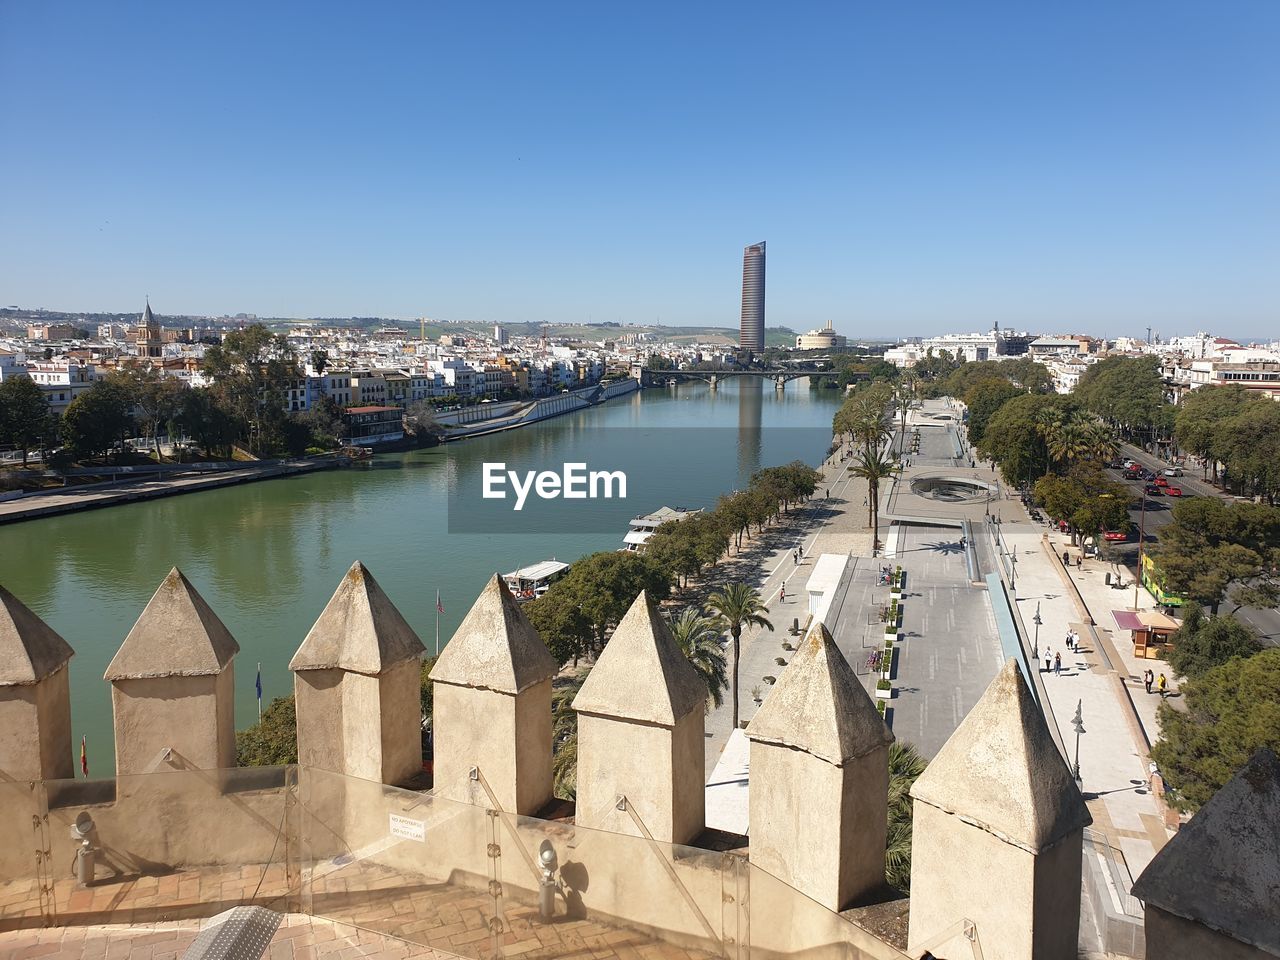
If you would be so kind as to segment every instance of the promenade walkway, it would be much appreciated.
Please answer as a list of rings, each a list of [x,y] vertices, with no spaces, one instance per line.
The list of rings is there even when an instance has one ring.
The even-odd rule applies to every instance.
[[[215,473],[191,473],[168,479],[64,488],[0,502],[0,524],[8,523],[156,498],[329,469],[340,464],[336,459],[313,459],[307,458],[275,462],[269,465],[247,465],[243,468],[219,471]]]
[[[1078,751],[1082,789],[1094,820],[1094,827],[1122,856],[1130,878],[1136,878],[1170,837],[1163,804],[1151,793],[1149,743],[1157,737],[1155,714],[1158,696],[1147,696],[1141,682],[1141,668],[1123,648],[1129,647],[1127,635],[1117,643],[1111,632],[1111,610],[1132,608],[1134,592],[1113,590],[1103,582],[1109,565],[1087,560],[1082,568],[1064,569],[1060,559],[1068,538],[1046,534],[1045,526],[1031,522],[1018,500],[1005,499],[994,509],[1002,519],[1001,536],[1008,550],[1017,552],[1015,587],[1020,614],[1033,638],[1043,671],[1044,658],[1061,655],[1061,671],[1049,670],[1043,680],[1070,762],[1075,760],[1077,738],[1071,722],[1079,706],[1085,732],[1079,739]],[[1069,651],[1065,641],[1070,629],[1082,637],[1079,651]],[[1140,590],[1139,600],[1144,609],[1153,605],[1148,594]],[[1033,621],[1037,612],[1042,622],[1037,631]],[[1160,661],[1147,661],[1159,674]]]

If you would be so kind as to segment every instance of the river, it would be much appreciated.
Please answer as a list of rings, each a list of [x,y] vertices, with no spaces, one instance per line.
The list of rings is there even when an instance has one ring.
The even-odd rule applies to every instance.
[[[293,692],[288,662],[352,561],[362,560],[431,651],[436,637],[436,590],[445,609],[438,619],[441,643],[446,643],[490,575],[554,556],[568,561],[593,551],[619,548],[631,517],[663,506],[709,507],[720,494],[742,485],[755,469],[799,458],[816,465],[824,456],[839,392],[792,381],[781,395],[768,382],[731,380],[713,391],[704,382],[654,388],[529,427],[422,451],[377,456],[370,465],[179,496],[0,527],[0,582],[49,623],[77,652],[70,665],[74,740],[87,735],[91,774],[107,776],[114,768],[109,684],[102,680],[104,669],[162,579],[174,565],[182,569],[241,645],[235,662],[237,728],[256,718],[255,669],[260,661],[265,701]],[[644,462],[625,499],[546,503],[529,533],[513,521],[509,534],[467,532],[469,516],[450,515],[450,481],[479,475],[481,462],[498,461],[540,469],[581,455],[586,448],[593,466]]]

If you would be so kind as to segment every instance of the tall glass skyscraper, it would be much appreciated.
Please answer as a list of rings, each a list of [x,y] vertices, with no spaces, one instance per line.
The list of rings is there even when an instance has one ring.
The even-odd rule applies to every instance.
[[[760,354],[764,347],[765,311],[765,241],[747,246],[744,250],[742,299],[739,348]]]

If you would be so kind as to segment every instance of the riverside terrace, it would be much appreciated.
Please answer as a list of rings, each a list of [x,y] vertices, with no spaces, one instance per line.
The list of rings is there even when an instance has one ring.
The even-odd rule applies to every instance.
[[[110,663],[118,768],[114,780],[72,780],[67,675],[73,649],[18,600],[0,588],[0,730],[0,770],[0,947],[39,957],[72,950],[105,923],[139,925],[136,956],[175,942],[174,925],[209,917],[233,905],[256,904],[288,915],[284,929],[312,942],[324,935],[392,955],[431,952],[471,957],[696,958],[794,955],[894,959],[925,953],[966,956],[976,942],[988,956],[1063,959],[1077,957],[1082,833],[1089,816],[1014,660],[1007,664],[913,789],[917,865],[913,876],[908,950],[865,929],[859,907],[882,896],[889,732],[821,622],[809,632],[748,733],[755,770],[750,839],[707,834],[701,815],[705,692],[653,603],[639,595],[573,703],[579,722],[578,791],[572,810],[551,797],[550,697],[556,665],[513,597],[495,575],[432,670],[437,750],[434,785],[422,790],[416,688],[423,646],[367,570],[357,562],[346,575],[293,657],[300,765],[237,769],[224,762],[234,744],[230,696],[237,643],[190,583],[176,570],[165,579]],[[1191,881],[1176,873],[1160,880],[1161,901],[1176,921]],[[972,879],[980,864],[996,880],[988,897],[975,899]],[[1237,932],[1198,917],[1211,941]],[[112,955],[136,955],[129,938]],[[1265,823],[1272,809],[1252,803]]]

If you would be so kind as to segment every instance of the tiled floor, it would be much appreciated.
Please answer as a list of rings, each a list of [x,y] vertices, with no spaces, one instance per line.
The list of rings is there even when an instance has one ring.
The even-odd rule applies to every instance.
[[[486,960],[499,956],[536,960],[573,957],[582,960],[699,960],[710,955],[684,949],[633,930],[594,919],[541,921],[535,907],[508,898],[496,900],[484,891],[407,875],[364,862],[357,870],[340,870],[312,882],[304,907],[327,921],[297,915],[281,928],[266,955],[271,960],[332,956],[340,960],[355,956],[422,957],[453,955]],[[0,935],[0,960],[34,957],[138,958],[153,960],[180,955],[199,931],[200,920],[240,904],[254,903],[278,909],[284,908],[285,878],[283,866],[222,868],[135,878],[79,890],[71,881],[57,883],[54,894],[57,926],[44,927],[37,885],[29,880],[0,885],[0,927],[26,926]]]
[[[201,925],[197,920],[145,925],[101,925],[64,927],[0,933],[0,960],[24,960],[31,958],[56,960],[177,960],[197,936]],[[295,914],[286,916],[263,957],[269,960],[344,960],[357,957],[379,957],[395,960],[433,960],[444,956],[428,948],[404,942],[369,931],[359,930],[330,921]]]

